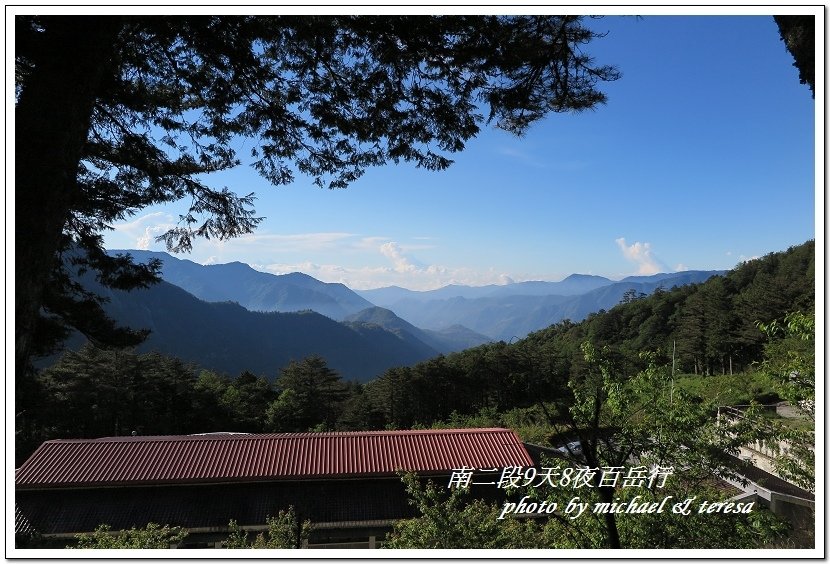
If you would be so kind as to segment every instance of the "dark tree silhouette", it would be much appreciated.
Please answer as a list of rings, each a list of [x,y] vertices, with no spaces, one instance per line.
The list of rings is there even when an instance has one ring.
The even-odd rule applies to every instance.
[[[793,66],[798,69],[800,82],[809,86],[815,98],[815,15],[796,15],[794,16],[773,16],[778,26],[781,38],[794,60]]]
[[[253,194],[241,195],[205,182],[206,174],[238,166],[243,160],[233,148],[237,139],[252,139],[251,165],[274,184],[292,183],[296,174],[308,175],[320,186],[343,188],[361,176],[367,167],[405,160],[430,170],[442,170],[486,122],[517,134],[548,113],[588,110],[605,101],[596,84],[619,77],[615,68],[595,65],[581,48],[597,36],[579,16],[303,16],[129,16],[16,16],[15,247],[16,377],[23,377],[32,355],[48,351],[73,327],[100,342],[132,343],[142,337],[104,323],[99,299],[81,289],[70,270],[88,270],[106,286],[131,288],[156,281],[158,264],[134,265],[129,257],[111,258],[102,250],[102,231],[149,205],[186,199],[190,207],[177,226],[161,236],[170,250],[189,250],[195,237],[228,238],[251,232],[260,220],[252,208]]]

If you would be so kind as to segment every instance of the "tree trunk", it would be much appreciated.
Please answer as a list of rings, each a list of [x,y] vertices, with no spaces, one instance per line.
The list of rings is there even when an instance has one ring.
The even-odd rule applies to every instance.
[[[31,54],[33,69],[22,85],[15,111],[15,273],[16,355],[15,380],[25,379],[33,349],[33,340],[45,289],[57,263],[61,237],[78,190],[77,173],[83,147],[88,135],[93,108],[104,76],[111,71],[115,40],[121,25],[117,17],[77,17],[58,16],[41,18],[43,36],[38,41],[40,48]]]
[[[621,548],[618,526],[616,522],[616,514],[609,512],[603,513],[603,519],[606,527],[608,548],[615,549]],[[597,455],[597,442],[593,442],[586,437],[583,433],[578,433],[579,440],[582,446],[585,459],[588,466],[592,468],[598,468],[601,466]],[[613,503],[615,490],[613,487],[605,486],[601,485],[600,474],[596,473],[593,479],[597,493],[602,503]],[[597,437],[599,433],[599,421],[597,416],[593,429],[596,433]],[[546,410],[545,410],[548,420],[553,422]]]
[[[615,549],[622,549],[620,541],[618,529],[616,521],[616,514],[609,512],[603,513],[603,516],[607,533],[607,538],[609,546],[608,548]],[[614,500],[614,489],[607,487],[598,487],[597,490],[602,503],[612,503]]]

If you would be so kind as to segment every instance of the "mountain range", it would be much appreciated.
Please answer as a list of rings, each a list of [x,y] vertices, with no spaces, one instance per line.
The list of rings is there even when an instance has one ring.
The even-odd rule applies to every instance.
[[[523,337],[529,333],[566,319],[578,322],[591,313],[604,309],[610,309],[621,301],[626,292],[633,290],[637,294],[650,294],[657,289],[703,282],[714,275],[722,275],[724,271],[683,271],[625,278],[617,282],[603,277],[586,275],[572,275],[560,282],[525,282],[505,285],[476,288],[460,286],[449,286],[428,292],[415,292],[394,287],[357,292],[362,296],[375,304],[389,309],[416,326],[426,329],[436,329],[452,325],[461,325],[496,340],[508,340],[514,337]]]
[[[578,295],[600,287],[612,284],[612,280],[600,276],[577,274],[572,274],[560,282],[530,281],[500,285],[473,286],[455,285],[448,285],[434,290],[422,291],[414,291],[394,286],[368,290],[359,290],[355,292],[378,306],[389,307],[402,300],[409,299],[420,301],[429,301],[461,297],[467,299],[489,298],[496,297],[522,295],[532,295],[539,296],[548,295],[569,296]]]
[[[331,368],[348,380],[365,381],[375,378],[391,367],[412,364],[438,355],[439,351],[407,334],[395,334],[376,325],[355,323],[342,323],[310,310],[290,313],[274,312],[252,312],[233,302],[209,302],[199,299],[177,286],[163,281],[148,288],[125,291],[104,288],[88,280],[84,280],[84,285],[108,300],[104,307],[108,315],[122,325],[150,330],[149,338],[137,348],[139,352],[154,351],[174,356],[209,369],[235,376],[246,370],[272,379],[292,360],[299,360],[312,355],[322,356]],[[75,346],[82,344],[76,337]]]
[[[423,293],[394,287],[355,292],[341,284],[325,283],[300,273],[277,275],[261,272],[241,263],[202,265],[163,253],[137,250],[113,250],[112,254],[131,254],[137,262],[160,259],[163,282],[148,289],[127,292],[105,289],[86,279],[84,283],[108,298],[107,313],[123,325],[152,330],[142,349],[170,354],[212,369],[234,374],[245,370],[272,377],[290,361],[317,353],[345,378],[366,382],[394,366],[409,365],[435,356],[469,348],[493,340],[510,340],[568,318],[578,321],[593,312],[615,306],[627,292],[648,294],[657,289],[703,281],[720,272],[694,271],[630,278],[615,282],[605,277],[575,274],[559,282],[540,281],[478,287],[452,285]]]
[[[180,287],[200,299],[211,302],[222,301],[233,301],[251,311],[273,311],[286,312],[311,310],[336,320],[342,319],[374,305],[342,284],[322,282],[310,276],[298,272],[281,275],[275,275],[259,271],[239,261],[223,264],[203,265],[187,260],[176,258],[167,253],[141,250],[112,250],[110,254],[130,254],[137,263],[146,263],[152,259],[159,259],[162,263],[161,274],[165,281]]]

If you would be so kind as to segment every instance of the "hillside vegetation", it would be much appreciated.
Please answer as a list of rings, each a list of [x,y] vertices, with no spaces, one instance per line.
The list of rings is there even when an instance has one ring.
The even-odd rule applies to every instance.
[[[490,407],[499,411],[555,400],[569,394],[568,383],[586,370],[581,344],[588,341],[598,348],[608,347],[610,359],[618,371],[632,375],[646,368],[649,361],[662,366],[670,365],[675,350],[676,371],[702,375],[721,375],[752,371],[762,359],[767,336],[756,325],[782,319],[791,311],[814,312],[814,242],[810,242],[745,263],[724,275],[712,277],[705,283],[658,291],[647,297],[635,296],[611,309],[590,315],[581,323],[563,321],[513,343],[496,342],[422,362],[410,368],[394,368],[365,386],[365,394],[383,422],[399,428],[446,418],[453,412],[471,414]],[[650,353],[649,360],[642,359],[643,352]]]

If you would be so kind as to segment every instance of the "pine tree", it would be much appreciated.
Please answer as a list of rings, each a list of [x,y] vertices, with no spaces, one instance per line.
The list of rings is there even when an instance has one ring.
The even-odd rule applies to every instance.
[[[278,398],[269,405],[266,414],[268,425],[273,431],[307,431],[313,428],[333,429],[340,411],[340,405],[346,396],[346,389],[338,374],[329,368],[324,359],[318,356],[310,356],[299,362],[293,361],[282,370],[276,384],[280,392]]]

